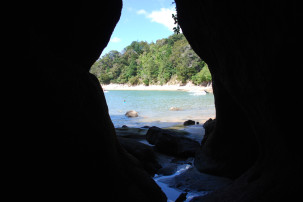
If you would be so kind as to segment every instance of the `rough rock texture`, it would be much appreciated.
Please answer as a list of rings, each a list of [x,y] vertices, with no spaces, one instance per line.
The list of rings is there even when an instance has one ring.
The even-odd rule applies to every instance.
[[[23,79],[19,80],[12,78],[10,83],[18,83],[18,88],[11,90],[18,102],[10,112],[15,127],[10,129],[12,140],[6,144],[12,143],[8,151],[13,162],[5,164],[13,167],[6,175],[11,177],[10,181],[15,183],[11,187],[14,191],[14,196],[24,199],[28,198],[32,201],[101,201],[105,198],[111,201],[166,201],[166,197],[162,191],[132,156],[121,147],[116,138],[115,130],[109,116],[106,101],[100,84],[95,76],[89,73],[90,67],[98,58],[110,39],[113,30],[120,17],[122,5],[122,0],[107,0],[92,2],[77,1],[66,5],[62,2],[58,3],[45,3],[41,2],[34,5],[28,4],[19,11],[17,7],[22,5],[15,5],[15,10],[11,12],[18,21],[14,26],[19,28],[16,36],[12,41],[20,41],[19,46],[14,45],[14,49],[18,50],[12,63],[17,64],[12,68],[25,70],[26,74],[19,73],[14,75],[22,75]]]
[[[125,115],[125,116],[130,117],[138,117],[138,112],[137,112],[133,110],[129,111],[127,111]]]
[[[200,173],[195,167],[192,167],[187,170],[179,175],[177,175],[173,178],[169,178],[161,180],[160,181],[160,182],[164,182],[168,184],[171,187],[177,188],[183,191],[187,191],[189,190],[194,192],[207,191],[213,191],[222,188],[233,182],[230,179],[216,176],[209,175],[204,173]]]
[[[110,201],[166,201],[166,197],[148,175],[118,143],[108,111],[103,92],[96,78],[87,71],[98,57],[108,42],[120,15],[121,7],[121,0],[89,2],[75,1],[67,5],[41,2],[34,4],[27,2],[15,4],[4,21],[11,27],[3,27],[3,33],[13,30],[9,37],[2,38],[15,50],[5,49],[5,52],[11,54],[8,65],[2,65],[5,91],[1,93],[5,107],[3,128],[4,158],[1,163],[9,180],[2,179],[2,183],[11,191],[10,197],[26,199],[33,201],[57,200],[70,201],[93,201],[111,197]],[[205,197],[202,201],[296,201],[302,199],[301,188],[302,183],[301,170],[301,144],[299,131],[302,124],[297,119],[302,101],[301,96],[302,42],[301,19],[302,7],[294,0],[263,1],[259,0],[249,1],[176,0],[179,21],[184,34],[197,54],[208,63],[213,79],[213,86],[217,114],[215,128],[208,137],[201,150],[205,155],[219,164],[226,165],[224,169],[237,179],[230,185]],[[222,169],[215,169],[215,173],[222,174]]]
[[[211,118],[207,120],[203,125],[204,129],[205,129],[205,133],[203,138],[201,142],[201,145],[205,145],[204,144],[208,138],[210,134],[214,131],[216,124],[216,119],[211,119]]]
[[[182,157],[187,157],[194,156],[196,152],[200,145],[199,143],[191,139],[184,136],[184,134],[177,133],[177,132],[172,130],[166,129],[162,129],[154,126],[150,128],[149,128],[146,135],[146,138],[149,143],[155,145],[155,146],[159,151],[164,153],[167,154]]]
[[[299,136],[296,130],[300,131],[298,123],[293,116],[300,107],[299,92],[299,78],[298,71],[301,66],[299,50],[302,46],[301,33],[299,28],[302,23],[300,16],[301,9],[295,1],[229,1],[213,1],[209,0],[193,1],[176,0],[178,19],[184,34],[195,51],[202,59],[206,61],[212,74],[216,111],[216,121],[215,126],[201,146],[200,153],[201,160],[216,163],[209,171],[215,174],[236,178],[233,184],[197,200],[206,201],[291,201],[302,197],[299,190],[302,180],[300,176]],[[291,88],[282,85],[283,79],[288,72]],[[281,96],[285,92],[289,93],[293,97]]]
[[[140,140],[144,139],[145,141],[146,137],[147,129],[145,128],[136,128],[126,127],[122,127],[120,128],[115,128],[116,134],[116,135],[121,137],[134,139],[136,140]]]
[[[154,176],[161,167],[161,165],[157,162],[155,153],[151,147],[145,144],[139,142],[135,140],[123,137],[117,137],[120,144],[132,155],[140,161],[146,171],[152,176]]]

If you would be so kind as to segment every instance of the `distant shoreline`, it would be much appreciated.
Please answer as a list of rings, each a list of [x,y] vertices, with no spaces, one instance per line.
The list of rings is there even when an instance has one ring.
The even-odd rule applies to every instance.
[[[204,91],[210,93],[214,92],[213,91],[212,89],[212,85],[206,86],[198,86],[191,84],[193,83],[189,83],[187,84],[182,86],[180,85],[151,85],[147,86],[143,85],[139,85],[133,86],[125,84],[106,84],[108,85],[101,84],[102,87],[104,91],[113,90],[150,90],[169,91],[189,91],[200,92]]]

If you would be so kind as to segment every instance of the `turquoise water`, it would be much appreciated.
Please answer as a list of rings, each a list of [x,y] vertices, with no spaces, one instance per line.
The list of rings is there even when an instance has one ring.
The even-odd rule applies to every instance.
[[[196,92],[174,91],[156,91],[124,90],[112,90],[104,92],[112,121],[116,127],[121,127],[123,124],[131,127],[141,127],[146,125],[150,126],[169,127],[183,122],[190,119],[203,123],[209,118],[215,118],[215,110],[213,94],[209,93],[202,95]],[[125,113],[130,110],[138,111],[139,117],[131,118],[126,117]],[[180,111],[171,111],[170,107],[175,107],[180,108]]]

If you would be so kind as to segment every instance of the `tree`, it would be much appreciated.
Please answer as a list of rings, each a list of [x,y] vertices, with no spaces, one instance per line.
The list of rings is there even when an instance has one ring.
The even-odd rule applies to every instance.
[[[173,27],[174,34],[175,33],[176,34],[180,34],[181,29],[179,23],[178,22],[177,13],[176,14],[172,14],[172,17],[174,21],[174,24],[177,26]],[[172,3],[173,4],[175,4],[174,0]],[[177,11],[176,7],[175,6],[176,13]]]
[[[185,84],[186,82],[191,81],[199,85],[205,81],[210,81],[211,77],[209,71],[205,62],[198,57],[188,43],[183,34],[174,34],[166,38],[157,40],[156,43],[151,43],[134,41],[120,53],[117,51],[111,51],[95,62],[91,68],[90,72],[98,77],[101,83],[128,83],[132,85],[141,84],[147,85],[154,84],[164,84],[171,80],[172,77]]]
[[[194,84],[199,85],[205,83],[203,82],[209,83],[207,82],[211,82],[211,75],[207,65],[205,63],[205,65],[201,71],[192,77],[192,80]]]

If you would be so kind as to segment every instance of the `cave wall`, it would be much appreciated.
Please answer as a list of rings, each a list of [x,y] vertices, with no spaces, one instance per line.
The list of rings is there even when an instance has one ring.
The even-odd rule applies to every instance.
[[[2,70],[14,70],[8,73],[4,72],[5,104],[3,135],[5,161],[1,161],[6,169],[4,183],[11,198],[30,198],[33,202],[49,199],[62,200],[98,200],[110,197],[112,201],[165,201],[166,197],[143,170],[137,161],[128,155],[117,142],[113,126],[110,120],[103,92],[96,78],[88,72],[91,65],[98,57],[108,42],[121,13],[121,0],[113,0],[90,3],[80,1],[69,4],[46,3],[32,4],[26,2],[14,5],[9,10],[10,15],[5,19],[11,26],[4,29],[14,31],[9,37],[4,39],[11,43],[14,50],[11,54],[10,66],[3,66]],[[186,1],[176,0],[179,22],[186,37],[197,54],[208,63],[212,74],[217,117],[215,128],[201,149],[200,154],[215,164],[207,171],[235,178],[234,184],[197,200],[210,201],[293,201],[303,197],[298,193],[302,179],[300,175],[300,119],[295,118],[302,102],[300,92],[301,80],[299,71],[301,67],[300,59],[302,46],[300,26],[300,8],[295,1],[238,1],[226,2],[205,0],[197,1]],[[203,164],[199,169],[204,170]]]
[[[299,190],[301,178],[298,177],[300,170],[299,141],[297,120],[293,118],[299,108],[299,78],[297,74],[300,66],[300,55],[298,51],[302,44],[299,33],[299,10],[296,1],[211,1],[207,0],[195,1],[188,1],[176,0],[178,20],[184,34],[197,54],[208,63],[212,75],[216,110],[216,120],[214,128],[203,142],[201,148],[196,157],[195,164],[200,171],[236,178],[235,182],[224,189],[196,200],[207,201],[257,201],[285,201],[300,197]],[[287,74],[291,87],[285,86],[284,79]],[[286,93],[290,96],[281,96],[282,92]]]
[[[14,126],[9,129],[11,135],[10,154],[11,170],[7,173],[12,173],[9,181],[14,192],[14,197],[36,201],[54,200],[77,201],[166,201],[166,197],[162,191],[144,170],[141,164],[124,150],[117,141],[114,127],[110,119],[106,102],[100,83],[95,76],[89,73],[90,68],[107,44],[121,13],[122,4],[121,0],[87,2],[79,1],[68,4],[60,3],[40,3],[33,5],[28,4],[20,10],[13,12],[18,19],[16,26],[18,26],[18,37],[14,37],[18,42],[18,46],[14,47],[18,50],[14,62],[18,68],[25,70],[18,72],[19,81],[13,80],[19,87],[11,90],[17,103],[9,113],[14,117]]]

